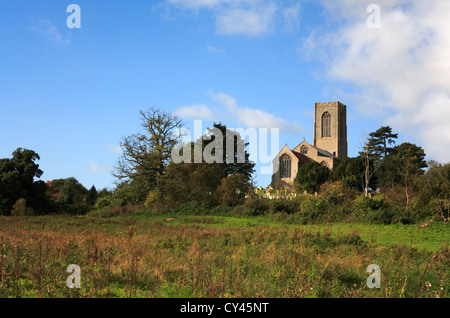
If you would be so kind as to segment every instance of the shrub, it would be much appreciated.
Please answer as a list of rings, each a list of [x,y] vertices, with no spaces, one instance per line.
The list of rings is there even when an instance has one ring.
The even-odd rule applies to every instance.
[[[110,207],[119,206],[123,206],[125,205],[123,200],[118,198],[111,195],[108,195],[97,200],[96,204],[95,205],[95,209],[107,208]]]
[[[157,203],[161,202],[161,201],[163,197],[162,192],[158,189],[154,189],[149,192],[146,198],[144,205],[148,208],[153,205]]]
[[[427,210],[429,211],[430,215],[432,215],[437,219],[444,222],[445,225],[449,222],[450,218],[450,200],[448,199],[442,199],[434,198],[429,202],[427,206]]]
[[[353,202],[353,211],[356,220],[372,224],[388,224],[399,223],[406,224],[415,223],[409,212],[408,214],[404,208],[389,204],[382,193],[374,196],[364,196],[362,195],[356,198]]]
[[[320,186],[329,179],[330,175],[330,170],[326,167],[314,161],[303,164],[299,169],[294,181],[294,185],[297,191],[301,193],[301,192],[306,191],[312,193],[319,191]]]
[[[251,188],[247,178],[244,174],[236,173],[222,179],[220,185],[217,190],[217,193],[220,198],[220,202],[224,205],[236,206],[244,203],[246,194],[248,194]]]
[[[235,216],[244,216],[242,217],[256,216],[258,215],[256,211],[253,209],[247,206],[243,205],[238,205],[240,206],[237,206],[233,209],[231,214]]]
[[[292,214],[299,211],[300,209],[298,200],[289,200],[284,199],[280,200],[277,200],[272,202],[270,207],[272,213],[283,212],[290,214]]]
[[[249,208],[253,210],[253,214],[256,215],[262,215],[267,214],[268,211],[269,213],[270,208],[269,204],[266,199],[262,198],[249,198],[245,201],[244,205]]]
[[[327,201],[320,197],[310,195],[307,196],[301,201],[300,208],[302,216],[304,219],[305,224],[316,223],[321,223],[327,220],[327,215],[329,210]]]
[[[17,200],[13,206],[11,213],[12,216],[27,216],[34,215],[34,211],[33,208],[27,206],[26,199],[22,198],[21,198]]]
[[[356,210],[366,212],[372,210],[378,210],[382,207],[385,206],[385,199],[384,195],[380,194],[382,195],[367,196],[361,195],[356,198],[353,203],[354,203],[353,206]]]

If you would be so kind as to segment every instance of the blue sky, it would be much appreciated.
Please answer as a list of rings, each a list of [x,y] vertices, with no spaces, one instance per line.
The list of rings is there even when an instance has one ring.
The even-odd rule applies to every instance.
[[[446,117],[450,116],[449,41],[447,37],[449,5],[444,1],[427,2],[394,0],[378,1],[381,11],[381,28],[373,29],[367,27],[367,7],[371,1],[223,0],[106,1],[18,0],[0,2],[0,158],[9,157],[17,147],[32,149],[40,155],[43,181],[74,176],[86,187],[112,188],[115,180],[110,173],[120,155],[118,147],[121,138],[140,130],[139,111],[154,106],[179,114],[191,130],[195,119],[202,119],[204,130],[218,120],[232,128],[280,127],[280,148],[286,144],[293,148],[305,138],[312,144],[314,103],[338,100],[348,106],[348,143],[350,156],[357,155],[363,136],[388,123],[400,135],[399,142],[410,141],[424,147],[429,159],[450,161],[450,129]],[[71,2],[81,7],[81,28],[68,29],[66,8]],[[256,172],[258,185],[267,186],[271,177]],[[440,133],[441,139],[430,138]]]

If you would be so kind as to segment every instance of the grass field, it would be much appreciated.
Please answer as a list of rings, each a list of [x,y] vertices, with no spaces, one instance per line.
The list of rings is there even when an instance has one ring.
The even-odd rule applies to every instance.
[[[335,224],[298,226],[275,221],[262,217],[245,218],[218,216],[154,216],[139,214],[131,216],[120,216],[105,218],[82,216],[0,217],[0,297],[251,297],[434,297],[449,297],[450,257],[449,246],[450,230],[442,224],[434,223],[421,230],[418,225],[381,225]],[[81,266],[81,289],[70,289],[65,285],[69,274],[65,270],[70,263]],[[367,288],[367,266],[371,264],[378,264],[381,270],[381,288]]]

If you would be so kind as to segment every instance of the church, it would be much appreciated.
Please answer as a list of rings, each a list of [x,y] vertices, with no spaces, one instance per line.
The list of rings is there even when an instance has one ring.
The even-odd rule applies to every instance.
[[[294,184],[294,180],[301,165],[310,162],[315,161],[323,165],[332,170],[338,165],[340,161],[347,158],[347,139],[346,106],[338,101],[333,102],[315,103],[314,128],[314,139],[312,145],[304,140],[297,146],[291,150],[286,144],[274,159],[273,164],[274,169],[271,186],[276,189],[282,189],[289,188]]]

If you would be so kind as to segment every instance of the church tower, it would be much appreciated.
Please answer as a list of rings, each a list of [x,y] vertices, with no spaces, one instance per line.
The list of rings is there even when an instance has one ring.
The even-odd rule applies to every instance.
[[[320,148],[329,152],[340,160],[347,159],[347,139],[346,106],[338,101],[333,102],[321,103],[315,103],[314,139],[313,143],[315,147]]]

